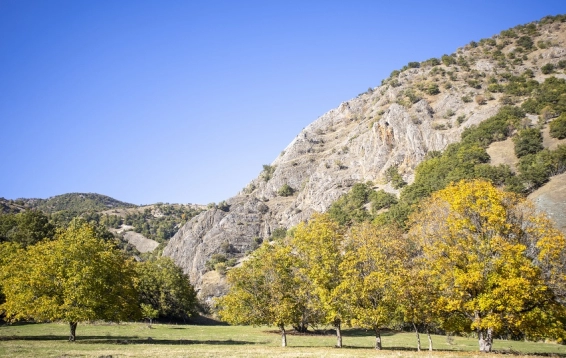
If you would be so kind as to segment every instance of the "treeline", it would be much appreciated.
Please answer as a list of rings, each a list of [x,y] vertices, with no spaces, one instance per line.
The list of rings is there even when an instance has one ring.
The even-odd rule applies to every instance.
[[[416,332],[420,350],[419,332],[477,332],[481,351],[491,351],[494,337],[517,339],[554,339],[562,343],[566,338],[566,239],[546,217],[536,212],[532,205],[514,193],[502,191],[486,181],[472,180],[452,184],[421,202],[410,216],[404,230],[394,223],[356,222],[348,228],[340,225],[328,214],[319,215],[289,231],[288,237],[263,244],[241,266],[231,269],[226,276],[232,287],[226,296],[218,300],[216,307],[221,318],[232,324],[275,325],[282,330],[282,346],[286,345],[286,326],[293,326],[298,332],[321,325],[331,325],[336,328],[338,348],[342,345],[341,326],[362,327],[374,331],[376,336],[375,348],[381,349],[381,330],[387,328],[412,327]]]
[[[10,321],[24,320],[45,321],[64,321],[70,324],[70,340],[74,340],[77,323],[95,320],[115,321],[159,318],[171,320],[186,320],[196,313],[197,301],[195,292],[187,276],[168,258],[163,257],[138,263],[117,248],[116,241],[104,227],[90,224],[83,219],[77,218],[64,229],[56,229],[40,211],[27,211],[11,216],[0,216],[0,296],[0,318]],[[15,220],[17,225],[7,221]]]

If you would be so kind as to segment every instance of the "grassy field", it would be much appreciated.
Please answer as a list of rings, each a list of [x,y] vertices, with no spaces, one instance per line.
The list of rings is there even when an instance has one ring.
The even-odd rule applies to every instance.
[[[449,344],[445,336],[433,336],[435,351],[432,355],[427,351],[417,353],[415,335],[411,333],[387,333],[382,336],[384,351],[378,352],[372,349],[374,338],[371,333],[360,330],[345,330],[343,339],[344,349],[332,348],[335,343],[335,335],[288,335],[288,348],[280,348],[280,335],[275,329],[264,327],[251,327],[212,325],[178,325],[156,324],[149,328],[146,324],[138,323],[110,324],[106,323],[90,324],[79,324],[77,331],[77,342],[68,343],[68,325],[61,323],[21,324],[0,326],[0,357],[102,357],[106,358],[129,357],[334,357],[485,357],[477,351],[477,340],[453,336],[453,341]],[[510,353],[566,357],[566,346],[555,344],[495,340],[494,351],[501,353]],[[426,349],[427,340],[426,336],[421,336],[421,340]]]

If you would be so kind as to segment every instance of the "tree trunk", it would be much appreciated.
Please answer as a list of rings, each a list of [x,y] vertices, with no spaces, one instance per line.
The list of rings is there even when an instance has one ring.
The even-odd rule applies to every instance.
[[[479,331],[479,344],[480,352],[489,353],[492,351],[493,340],[492,333],[492,329],[488,328],[486,332],[484,338],[484,332],[480,330]]]
[[[342,348],[342,341],[341,328],[341,324],[340,320],[336,320],[335,324],[337,339],[336,347],[338,348]]]
[[[427,333],[429,344],[429,351],[433,351],[433,344],[429,328],[427,328]]]
[[[419,332],[415,323],[413,321],[413,325],[415,330],[417,341],[417,351],[419,352],[421,351],[421,347],[420,336]]]
[[[70,328],[70,333],[69,340],[70,342],[74,342],[76,337],[76,332],[77,322],[69,322]]]
[[[381,336],[379,327],[375,327],[376,340],[375,343],[375,349],[379,350],[383,349],[382,348]]]
[[[281,331],[282,347],[286,347],[287,346],[286,333],[284,325],[279,326],[279,327]]]

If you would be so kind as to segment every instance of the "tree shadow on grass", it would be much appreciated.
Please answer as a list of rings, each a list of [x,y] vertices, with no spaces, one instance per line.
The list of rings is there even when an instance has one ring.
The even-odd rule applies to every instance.
[[[113,336],[109,337],[93,336],[77,336],[76,340],[73,344],[119,344],[123,345],[134,344],[171,345],[195,345],[199,344],[204,345],[252,345],[263,344],[264,342],[241,341],[229,339],[225,340],[202,340],[180,339],[155,339],[150,337],[146,338],[127,336]],[[69,336],[55,335],[45,335],[43,336],[8,336],[0,337],[0,341],[67,341]]]

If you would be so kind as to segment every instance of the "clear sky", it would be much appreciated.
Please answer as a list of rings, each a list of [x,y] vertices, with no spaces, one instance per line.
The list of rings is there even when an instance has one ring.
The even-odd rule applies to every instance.
[[[301,129],[332,108],[381,83],[382,79],[409,62],[449,54],[469,42],[496,34],[505,29],[550,15],[566,13],[566,0],[386,1],[301,1],[283,0],[241,1],[45,0],[0,0],[0,198],[44,198],[70,192],[95,192],[140,205],[158,202],[207,204],[232,197],[262,170],[262,165],[271,163]]]

